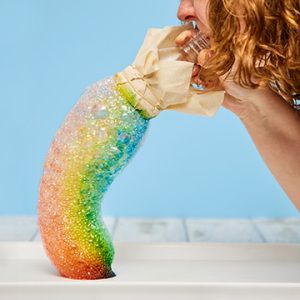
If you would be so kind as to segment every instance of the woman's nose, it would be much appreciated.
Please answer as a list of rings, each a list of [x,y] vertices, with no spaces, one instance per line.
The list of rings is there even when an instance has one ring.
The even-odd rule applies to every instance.
[[[178,6],[177,17],[178,19],[183,22],[189,22],[194,20],[195,18],[195,12],[192,0],[181,0],[179,7]]]

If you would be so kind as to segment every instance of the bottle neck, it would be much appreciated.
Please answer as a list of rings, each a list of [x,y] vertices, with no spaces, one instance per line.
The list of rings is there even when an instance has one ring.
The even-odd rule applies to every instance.
[[[124,71],[117,73],[114,77],[116,84],[116,88],[120,95],[142,115],[146,119],[150,119],[155,117],[159,114],[160,110],[158,104],[157,98],[153,94],[147,86],[146,82],[145,82],[132,66],[128,66]]]

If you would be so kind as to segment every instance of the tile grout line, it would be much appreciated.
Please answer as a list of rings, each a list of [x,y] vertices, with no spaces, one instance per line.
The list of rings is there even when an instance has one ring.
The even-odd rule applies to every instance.
[[[249,218],[249,220],[252,225],[254,229],[260,237],[262,239],[263,243],[267,243],[267,241],[265,237],[261,231],[260,231],[258,227],[254,221],[254,219],[253,218]]]
[[[33,235],[30,237],[29,242],[35,241],[34,240],[38,234],[38,229],[36,229]]]
[[[190,240],[189,236],[186,222],[186,218],[181,218],[181,220],[183,228],[185,238],[186,242],[190,242]]]
[[[116,230],[117,226],[119,222],[119,217],[115,217],[114,219],[114,223],[112,227],[112,229],[111,236],[113,240]]]

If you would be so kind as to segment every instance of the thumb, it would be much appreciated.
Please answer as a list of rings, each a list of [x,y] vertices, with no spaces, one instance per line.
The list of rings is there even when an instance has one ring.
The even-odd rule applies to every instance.
[[[186,30],[180,33],[175,39],[175,44],[180,47],[181,46],[185,45],[188,42],[194,37],[196,36],[197,32],[193,29],[189,30]]]

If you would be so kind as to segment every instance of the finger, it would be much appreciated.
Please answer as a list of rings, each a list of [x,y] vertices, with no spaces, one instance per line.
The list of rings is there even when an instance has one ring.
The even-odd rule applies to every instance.
[[[220,90],[218,91],[224,90],[224,88],[220,80],[218,79],[216,79],[215,83],[214,81],[214,86],[215,90]]]
[[[201,81],[197,75],[192,77],[192,82],[196,84],[197,85],[202,85],[203,82]]]
[[[215,91],[224,91],[224,88],[221,83],[218,79],[214,80],[210,80],[206,82],[201,80],[197,75],[192,78],[192,82],[198,85],[202,85],[206,90]]]
[[[205,88],[206,89],[214,89],[215,87],[214,82],[210,80],[208,82],[204,82],[203,85]]]
[[[193,69],[192,74],[193,77],[198,75],[198,74],[200,70],[200,66],[198,65],[194,65]]]
[[[211,50],[207,49],[205,49],[201,51],[200,52],[198,55],[197,59],[197,63],[204,68],[205,68],[205,65],[208,60],[212,55],[212,54]]]
[[[182,32],[176,37],[175,42],[177,46],[182,46],[192,39],[196,34],[197,33],[196,30],[187,30]]]

